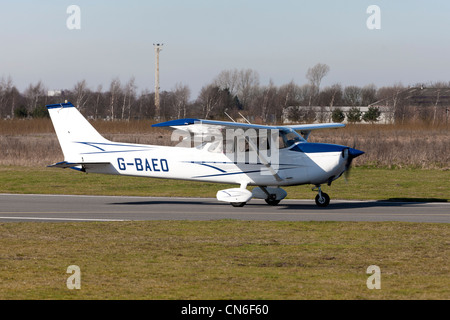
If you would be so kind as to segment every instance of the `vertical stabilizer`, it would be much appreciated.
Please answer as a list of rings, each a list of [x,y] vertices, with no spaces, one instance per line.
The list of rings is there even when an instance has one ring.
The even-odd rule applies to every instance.
[[[100,135],[97,131],[78,110],[74,107],[72,103],[65,103],[63,104],[55,104],[47,106],[49,113],[61,147],[66,161],[77,162],[83,162],[84,160],[82,154],[93,150],[92,145],[100,143],[108,143],[110,142]]]

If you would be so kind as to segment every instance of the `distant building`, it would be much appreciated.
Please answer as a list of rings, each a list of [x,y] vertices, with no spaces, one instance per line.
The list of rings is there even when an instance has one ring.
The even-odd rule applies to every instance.
[[[412,119],[433,122],[431,123],[444,122],[448,123],[450,104],[450,88],[446,87],[428,88],[421,86],[419,87],[411,87],[400,91],[394,92],[388,97],[371,104],[370,106],[378,107],[381,109],[389,110],[391,118],[401,122]]]
[[[369,110],[369,106],[358,106],[354,107],[350,106],[335,106],[331,107],[327,106],[322,107],[320,106],[289,106],[283,110],[282,119],[284,124],[300,122],[315,123],[323,123],[332,122],[332,114],[333,110],[339,109],[345,114],[345,118],[341,123],[348,123],[347,114],[352,108],[356,108],[360,111],[362,116]],[[384,124],[391,123],[393,118],[390,114],[389,108],[382,107],[378,107],[381,113],[376,123]],[[367,123],[362,121],[359,123]]]
[[[62,91],[60,90],[48,90],[47,96],[50,97],[57,97],[62,95]]]
[[[410,88],[406,90],[401,93],[403,99],[406,101],[407,105],[416,106],[450,106],[450,88],[427,88],[423,87],[418,87]]]
[[[376,107],[380,112],[380,116],[376,123],[382,124],[386,124],[413,120],[426,121],[433,123],[443,122],[448,123],[450,111],[450,88],[445,87],[441,88],[426,88],[423,86],[419,87],[401,88],[397,91],[393,89],[391,93],[385,98],[375,102],[367,106],[356,106],[363,116],[369,109],[369,107]],[[331,117],[333,110],[339,108],[346,116],[343,123],[348,123],[347,114],[353,106],[335,106],[331,107],[327,106],[291,106],[284,109],[282,117],[283,123],[293,123],[298,122],[315,123],[332,122]],[[363,121],[359,123],[367,123]]]

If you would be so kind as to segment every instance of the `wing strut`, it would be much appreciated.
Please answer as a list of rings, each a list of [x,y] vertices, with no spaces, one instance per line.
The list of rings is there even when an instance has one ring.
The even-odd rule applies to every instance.
[[[278,181],[283,181],[283,178],[281,178],[264,156],[261,154],[257,146],[247,137],[245,137],[249,145],[256,153],[259,159],[275,178]]]

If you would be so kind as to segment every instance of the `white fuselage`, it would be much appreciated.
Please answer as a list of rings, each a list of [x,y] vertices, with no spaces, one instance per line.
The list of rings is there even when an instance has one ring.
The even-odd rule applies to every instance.
[[[265,186],[281,186],[307,184],[320,184],[338,178],[345,170],[345,160],[342,155],[342,151],[310,152],[302,152],[293,146],[279,150],[279,162],[276,166],[272,166],[282,180],[277,180],[260,161],[235,161],[233,154],[210,152],[207,147],[201,148],[191,148],[128,144],[110,142],[101,144],[91,143],[84,143],[85,151],[81,155],[81,162],[87,163],[84,168],[87,172],[145,177],[199,181],[208,182]],[[110,162],[110,165],[88,165],[95,160],[97,162]],[[86,150],[86,146],[90,146],[92,150]],[[297,144],[308,144],[307,142]]]

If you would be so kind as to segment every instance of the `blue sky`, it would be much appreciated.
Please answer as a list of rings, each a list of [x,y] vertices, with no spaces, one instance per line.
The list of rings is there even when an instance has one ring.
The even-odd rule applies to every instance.
[[[134,75],[139,89],[154,90],[154,43],[161,42],[165,44],[160,58],[161,90],[172,90],[177,83],[188,85],[192,92],[191,98],[195,98],[202,86],[211,82],[223,69],[250,68],[259,73],[262,86],[271,80],[278,86],[293,81],[300,85],[307,82],[305,75],[308,68],[320,62],[330,65],[330,74],[322,81],[323,86],[340,83],[344,86],[374,84],[378,87],[400,83],[405,85],[434,81],[450,81],[450,1],[440,0],[421,1],[353,0],[330,1],[270,0],[184,0],[145,1],[141,0],[38,0],[0,0],[0,78],[10,76],[21,91],[29,84],[41,80],[50,89],[72,88],[76,82],[85,79],[92,90],[101,84],[106,90],[113,78],[119,77],[124,84]],[[69,30],[66,25],[68,5],[77,4],[81,10],[81,30]],[[369,30],[365,24],[370,15],[365,11],[369,5],[378,5],[381,10],[381,30]]]

